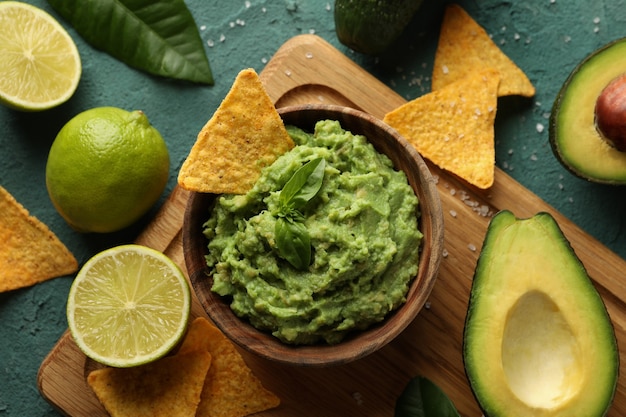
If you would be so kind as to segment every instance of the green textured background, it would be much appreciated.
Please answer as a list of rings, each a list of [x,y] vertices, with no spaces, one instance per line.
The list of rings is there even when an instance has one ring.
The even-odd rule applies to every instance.
[[[45,166],[48,149],[61,126],[80,111],[97,106],[115,106],[131,110],[141,108],[165,138],[171,154],[171,174],[166,196],[175,184],[177,171],[201,128],[219,104],[239,70],[250,66],[259,71],[285,41],[298,34],[315,33],[335,46],[408,100],[429,92],[432,64],[444,2],[428,0],[394,49],[380,58],[365,57],[339,45],[334,32],[333,1],[317,0],[187,0],[188,5],[198,25],[216,80],[213,87],[198,86],[153,77],[132,69],[88,45],[61,19],[77,44],[83,61],[83,75],[77,92],[69,102],[55,109],[41,113],[25,114],[0,107],[0,184],[9,190],[30,212],[48,225],[73,252],[81,264],[98,250],[132,240],[148,219],[123,232],[107,235],[82,235],[71,230],[54,210],[45,189]],[[523,69],[538,89],[533,101],[514,98],[501,99],[496,123],[497,165],[622,257],[626,257],[626,189],[589,183],[572,176],[554,158],[548,143],[548,119],[556,93],[574,66],[597,47],[626,35],[626,0],[542,0],[516,1],[477,0],[458,2],[483,26],[505,53]],[[0,416],[57,416],[56,412],[37,392],[36,378],[39,365],[66,328],[64,307],[72,277],[62,277],[33,287],[0,295]],[[56,15],[44,0],[28,1]]]

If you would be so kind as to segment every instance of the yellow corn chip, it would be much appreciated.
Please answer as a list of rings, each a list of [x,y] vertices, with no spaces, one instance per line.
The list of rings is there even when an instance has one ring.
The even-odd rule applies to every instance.
[[[0,186],[0,251],[0,292],[8,291],[29,286],[53,278],[73,273],[78,269],[78,262],[71,253],[46,225],[31,215],[6,189]]]
[[[197,411],[196,417],[241,417],[276,407],[280,404],[280,399],[264,387],[252,372],[231,341],[216,327],[204,318],[197,318],[191,324],[184,342],[178,352],[188,352],[199,346],[205,346],[213,358],[211,366],[208,372],[202,394],[202,398]]]
[[[219,194],[224,193],[243,194],[251,188],[259,177],[262,168],[272,163],[279,156],[293,147],[294,143],[288,134],[280,117],[255,71],[247,68],[239,73],[230,90],[212,117],[202,129],[186,160],[179,171],[178,182],[181,187],[193,191]]]
[[[200,350],[210,352],[211,337],[214,326],[209,323],[208,320],[202,317],[197,317],[189,325],[183,340],[178,349],[177,354],[182,354]]]
[[[499,80],[498,73],[494,68],[472,73],[471,75],[441,89],[417,98],[388,113],[384,118],[385,122],[394,128],[412,144],[420,154],[442,168],[457,175],[479,188],[489,188],[494,182],[495,160],[494,125],[497,107],[497,92]]]
[[[441,28],[439,40],[435,56],[432,77],[432,90],[436,91],[453,82],[465,77],[476,70],[489,67],[497,69],[500,74],[501,80],[497,96],[519,95],[531,98],[535,93],[535,88],[521,69],[501,51],[481,26],[475,21],[458,5],[452,4],[447,6]]]
[[[89,373],[87,381],[104,407],[112,417],[132,416],[151,417],[191,417],[195,416],[205,378],[211,363],[211,355],[205,351],[196,351],[183,354],[169,356],[148,364],[129,368],[102,368]]]

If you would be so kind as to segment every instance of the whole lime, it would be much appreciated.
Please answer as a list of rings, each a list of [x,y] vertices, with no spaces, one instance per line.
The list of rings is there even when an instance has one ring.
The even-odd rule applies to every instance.
[[[78,231],[106,233],[123,229],[136,221],[150,209],[160,197],[167,183],[169,175],[169,153],[165,142],[159,132],[152,126],[144,113],[140,111],[128,111],[113,107],[98,107],[83,112],[75,116],[60,130],[50,149],[46,167],[46,183],[49,195],[56,209],[69,225]]]

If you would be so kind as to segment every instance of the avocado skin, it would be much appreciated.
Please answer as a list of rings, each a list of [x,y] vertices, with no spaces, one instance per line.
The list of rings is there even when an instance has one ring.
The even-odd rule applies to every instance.
[[[577,177],[590,182],[609,185],[626,185],[626,154],[615,149],[606,152],[617,159],[624,159],[624,164],[607,164],[606,158],[594,158],[588,154],[578,160],[573,160],[568,153],[567,146],[576,146],[583,130],[578,130],[575,135],[563,133],[566,128],[567,120],[563,120],[562,112],[564,101],[571,100],[570,96],[577,94],[572,87],[581,78],[581,74],[593,65],[594,61],[603,55],[610,54],[620,48],[626,48],[626,38],[619,38],[595,50],[576,65],[564,82],[559,91],[552,106],[549,124],[549,141],[552,151],[556,158],[567,171]],[[626,63],[622,60],[614,60],[611,67],[606,70],[612,72],[617,76],[626,72]],[[581,103],[581,111],[588,112],[593,112],[596,98],[602,90],[598,90],[592,103]],[[587,126],[596,133],[598,147],[606,147],[605,142],[595,128],[595,121],[593,126]],[[589,75],[584,75],[589,79]]]
[[[402,33],[421,5],[423,0],[336,0],[334,10],[335,28],[338,39],[343,44],[358,52],[370,55],[377,55],[385,51]]]
[[[473,394],[486,417],[533,416],[548,417],[552,416],[567,417],[602,417],[608,413],[616,391],[619,371],[619,352],[613,326],[603,301],[590,279],[584,266],[576,254],[554,218],[548,212],[541,212],[528,219],[518,219],[510,210],[502,210],[491,219],[476,267],[471,290],[463,337],[463,358],[466,374]],[[489,314],[497,320],[507,320],[512,304],[503,301],[505,293],[491,293],[486,281],[505,280],[508,274],[508,281],[524,279],[524,274],[509,274],[505,271],[493,271],[492,258],[505,255],[511,241],[525,238],[519,231],[524,222],[534,230],[533,237],[525,247],[540,247],[531,251],[543,258],[550,258],[550,247],[559,252],[568,251],[571,268],[563,268],[574,275],[557,287],[549,285],[543,289],[539,283],[539,291],[548,288],[557,288],[564,292],[583,289],[577,303],[568,307],[578,312],[568,318],[591,317],[589,324],[579,328],[579,334],[587,338],[587,346],[595,346],[587,352],[601,352],[601,357],[592,353],[586,364],[590,376],[579,391],[579,398],[562,407],[539,409],[523,405],[519,407],[522,402],[509,390],[507,380],[502,377],[492,378],[489,372],[502,368],[498,348],[502,344],[503,338],[498,339],[489,324],[484,322],[485,315],[484,311],[476,313],[484,299],[493,301],[492,310]],[[534,259],[520,259],[519,270],[526,271]],[[486,344],[475,343],[476,332],[490,332],[481,338]],[[537,290],[531,283],[526,292],[519,293],[520,297]],[[544,248],[540,241],[548,236],[551,243]],[[509,286],[503,285],[505,291],[517,287],[518,283]],[[477,352],[482,361],[475,361]],[[569,325],[580,326],[575,320]],[[556,304],[563,307],[555,296]]]

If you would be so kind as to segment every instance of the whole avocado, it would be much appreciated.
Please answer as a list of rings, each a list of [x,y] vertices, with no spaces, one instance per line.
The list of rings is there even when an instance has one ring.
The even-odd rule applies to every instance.
[[[356,51],[370,55],[377,55],[386,50],[402,33],[421,5],[423,0],[336,0],[334,12],[336,34],[340,42]]]

